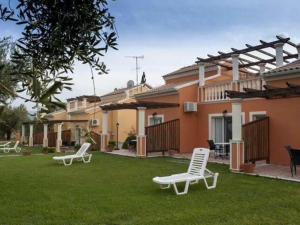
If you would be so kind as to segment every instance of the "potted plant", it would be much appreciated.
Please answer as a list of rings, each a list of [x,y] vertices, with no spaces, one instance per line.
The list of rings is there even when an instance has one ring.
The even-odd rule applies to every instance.
[[[109,141],[107,148],[107,151],[110,152],[114,150],[116,146],[116,142],[114,141]]]

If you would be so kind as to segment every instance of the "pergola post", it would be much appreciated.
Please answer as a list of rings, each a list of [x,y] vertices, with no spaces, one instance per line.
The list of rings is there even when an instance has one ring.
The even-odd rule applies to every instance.
[[[60,152],[60,148],[62,144],[62,123],[58,123],[60,124],[57,124],[57,134],[56,147],[56,151],[59,152]]]
[[[33,145],[33,124],[30,124],[29,140],[29,147],[32,147]]]
[[[274,45],[276,52],[276,67],[284,66],[283,65],[283,49],[284,43],[277,43]]]
[[[21,143],[24,143],[25,141],[25,126],[26,125],[22,124],[21,129]]]
[[[109,117],[108,111],[103,111],[102,116],[102,125],[101,142],[101,149],[99,150],[104,151],[106,151],[108,144],[109,140],[108,127],[108,115]]]
[[[265,71],[266,67],[266,63],[261,63],[257,66],[259,66],[259,71],[261,76]]]
[[[138,113],[137,117],[138,125],[137,145],[136,147],[137,149],[137,156],[140,157],[146,157],[146,143],[145,126],[145,113],[146,107],[137,107]]]
[[[239,54],[232,54],[232,73],[233,81],[238,81],[239,79]]]
[[[199,87],[204,86],[205,84],[205,64],[200,62],[198,65],[199,65]]]
[[[300,43],[298,45],[297,43],[296,49],[297,47],[298,59],[300,59]]]
[[[43,147],[48,147],[48,124],[43,124]]]
[[[240,170],[240,166],[244,163],[244,143],[242,139],[242,101],[239,99],[234,99],[232,103],[232,139],[230,142],[230,169],[233,171],[238,171]]]

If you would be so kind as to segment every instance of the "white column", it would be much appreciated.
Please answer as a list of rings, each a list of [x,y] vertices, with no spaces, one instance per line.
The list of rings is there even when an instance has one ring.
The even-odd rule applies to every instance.
[[[266,63],[260,63],[259,65],[260,71],[260,75],[262,75],[265,71],[266,67],[265,69]]]
[[[102,115],[102,134],[107,135],[108,133],[108,111],[104,111]]]
[[[238,81],[239,79],[239,56],[238,54],[234,54],[230,57],[232,57],[232,71],[233,81]]]
[[[61,137],[62,133],[62,123],[58,123],[60,124],[57,124],[57,134],[56,147],[56,151],[59,152],[60,152],[60,148],[62,143],[62,137],[61,139],[62,135]]]
[[[21,129],[21,143],[24,143],[25,139],[25,126],[26,125],[22,124]]]
[[[276,52],[276,66],[279,67],[283,65],[283,49],[284,43],[278,43],[274,45]]]
[[[203,63],[199,63],[199,85],[200,87],[205,85],[205,64]]]
[[[30,124],[29,140],[29,146],[32,147],[33,145],[33,124]]]
[[[242,140],[242,113],[241,100],[234,100],[234,102],[232,102],[232,140],[234,141],[238,141]]]
[[[145,134],[145,112],[146,108],[144,107],[138,107],[138,135],[140,136],[144,136]]]
[[[43,124],[43,129],[44,127],[43,132],[43,147],[48,147],[48,124]]]
[[[296,47],[297,49],[298,55],[298,59],[300,59],[300,43],[299,44],[298,43]]]

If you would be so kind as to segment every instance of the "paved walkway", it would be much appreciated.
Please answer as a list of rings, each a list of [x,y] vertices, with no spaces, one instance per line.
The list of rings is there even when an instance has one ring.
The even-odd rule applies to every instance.
[[[298,168],[298,174],[293,176],[294,177],[291,176],[290,167],[288,166],[284,166],[276,165],[261,163],[257,163],[256,166],[256,168],[253,174],[251,175],[256,175],[264,177],[272,178],[276,179],[280,179],[284,180],[300,182],[300,168]]]

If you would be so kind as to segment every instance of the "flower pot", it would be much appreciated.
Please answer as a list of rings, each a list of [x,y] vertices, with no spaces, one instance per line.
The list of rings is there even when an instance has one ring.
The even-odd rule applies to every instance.
[[[253,173],[255,169],[255,164],[253,163],[245,163],[247,164],[243,164],[240,166],[240,170],[246,173]]]

